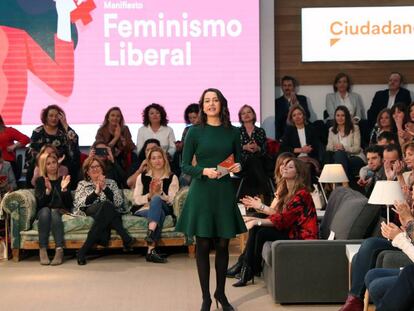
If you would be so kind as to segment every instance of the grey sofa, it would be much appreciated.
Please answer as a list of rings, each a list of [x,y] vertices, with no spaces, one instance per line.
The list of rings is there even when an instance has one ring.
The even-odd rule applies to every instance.
[[[348,292],[349,280],[348,274],[349,264],[346,255],[345,244],[360,244],[364,238],[377,235],[379,231],[380,209],[382,207],[367,204],[367,198],[352,189],[340,187],[332,192],[328,202],[325,215],[320,225],[320,240],[284,240],[265,243],[262,253],[264,263],[263,276],[268,290],[275,302],[280,303],[341,303],[345,301]],[[335,240],[327,240],[331,231],[335,231]]]

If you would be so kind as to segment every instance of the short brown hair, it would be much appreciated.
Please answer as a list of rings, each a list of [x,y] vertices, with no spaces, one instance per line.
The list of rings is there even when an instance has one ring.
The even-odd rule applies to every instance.
[[[89,180],[89,178],[88,171],[94,161],[98,162],[98,163],[102,169],[102,171],[105,171],[105,166],[102,160],[95,156],[89,156],[84,162],[82,168],[82,172],[85,180]]]

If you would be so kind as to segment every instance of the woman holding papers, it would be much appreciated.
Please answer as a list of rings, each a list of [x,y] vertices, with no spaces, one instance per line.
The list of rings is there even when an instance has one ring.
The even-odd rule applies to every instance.
[[[229,255],[228,250],[229,239],[240,233],[245,232],[246,228],[236,202],[235,190],[229,175],[224,175],[216,169],[218,165],[233,155],[235,163],[230,166],[228,172],[238,173],[241,169],[240,160],[241,150],[239,130],[231,125],[227,101],[220,91],[216,89],[207,89],[203,93],[199,102],[200,108],[200,119],[199,124],[192,127],[188,132],[184,145],[182,167],[184,173],[192,176],[192,181],[182,213],[177,223],[176,230],[183,232],[189,237],[196,236],[197,249],[196,254],[197,267],[203,298],[201,310],[210,310],[211,300],[209,289],[210,263],[209,258],[210,244],[214,240],[216,252],[215,264],[217,284],[214,297],[222,306],[223,310],[234,310],[225,296],[225,281]],[[197,160],[197,164],[192,166],[193,155]]]

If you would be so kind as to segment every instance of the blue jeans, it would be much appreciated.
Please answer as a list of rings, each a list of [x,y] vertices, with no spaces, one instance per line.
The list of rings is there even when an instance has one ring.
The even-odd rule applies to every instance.
[[[370,296],[372,299],[373,303],[377,306],[382,298],[385,294],[396,282],[400,271],[399,269],[394,269],[376,268],[368,271],[365,277],[365,284],[369,291]]]
[[[351,294],[363,300],[364,294],[366,289],[364,281],[365,276],[371,268],[375,268],[377,257],[380,252],[384,250],[397,250],[392,246],[391,242],[383,238],[372,237],[364,240],[357,254],[353,258],[352,262],[351,277],[351,287],[350,294]]]
[[[55,241],[56,247],[63,247],[64,235],[64,231],[63,224],[60,212],[56,209],[52,209],[48,207],[42,207],[38,212],[38,222],[39,244],[40,248],[48,248],[49,236],[51,230],[53,237]]]
[[[168,215],[167,204],[162,200],[160,196],[154,196],[149,203],[149,209],[145,210],[139,210],[134,213],[135,216],[144,217],[148,219],[148,222],[154,222],[158,224],[154,232],[153,237],[154,241],[158,241],[160,238],[163,225],[166,215]]]

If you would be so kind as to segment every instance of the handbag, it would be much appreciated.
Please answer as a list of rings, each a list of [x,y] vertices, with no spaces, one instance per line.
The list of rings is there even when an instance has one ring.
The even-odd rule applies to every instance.
[[[314,188],[314,189],[311,193],[312,199],[314,203],[315,207],[315,209],[320,210],[324,209],[326,204],[324,197],[321,190],[319,188],[317,184],[313,184]]]

